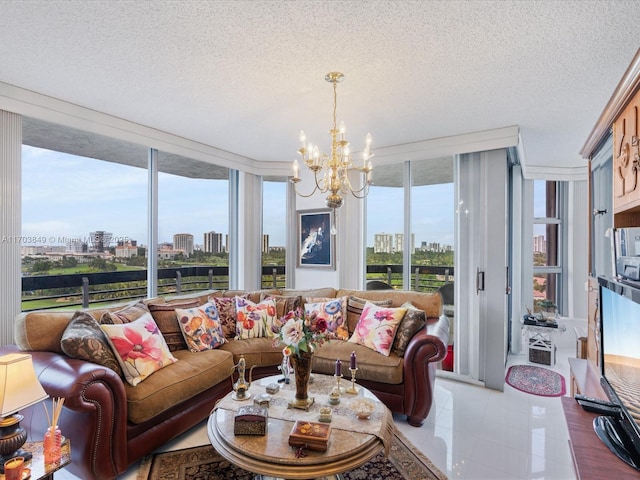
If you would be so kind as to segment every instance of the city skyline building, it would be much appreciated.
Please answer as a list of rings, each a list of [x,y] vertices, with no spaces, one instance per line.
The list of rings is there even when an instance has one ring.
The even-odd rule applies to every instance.
[[[398,233],[392,234],[384,233],[374,234],[374,253],[396,253],[404,251],[404,233]],[[415,234],[412,233],[410,239],[410,252],[415,252]]]
[[[186,233],[181,233],[173,235],[173,249],[183,251],[184,255],[188,257],[192,255],[194,251],[194,238],[192,234]]]
[[[112,239],[113,234],[108,232],[102,231],[97,231],[93,232],[90,232],[90,243],[93,250],[101,253],[108,249]]]
[[[223,240],[223,234],[213,231],[203,233],[203,251],[206,253],[223,253],[224,249]]]

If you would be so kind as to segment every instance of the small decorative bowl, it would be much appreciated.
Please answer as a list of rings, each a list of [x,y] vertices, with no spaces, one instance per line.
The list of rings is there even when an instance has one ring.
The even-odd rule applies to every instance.
[[[354,399],[350,401],[348,405],[350,409],[358,418],[363,419],[368,419],[371,415],[375,409],[375,402],[368,398],[360,397]]]

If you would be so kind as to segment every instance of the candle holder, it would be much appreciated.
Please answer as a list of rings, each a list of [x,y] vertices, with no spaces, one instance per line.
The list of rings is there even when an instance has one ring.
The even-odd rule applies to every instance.
[[[358,394],[358,389],[355,385],[356,379],[355,379],[358,368],[354,368],[349,368],[349,369],[351,373],[351,386],[344,391],[348,394]]]
[[[335,394],[340,395],[345,392],[345,389],[340,386],[341,380],[343,376],[342,374],[338,375],[334,375],[335,380],[336,378],[336,383],[331,393],[335,395]]]

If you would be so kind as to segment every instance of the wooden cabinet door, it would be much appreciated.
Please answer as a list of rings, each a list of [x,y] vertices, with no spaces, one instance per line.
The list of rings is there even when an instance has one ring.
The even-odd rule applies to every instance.
[[[613,124],[613,154],[614,170],[613,174],[614,206],[614,212],[618,213],[635,209],[640,209],[640,161],[638,140],[639,132],[639,124],[640,94],[637,93]]]

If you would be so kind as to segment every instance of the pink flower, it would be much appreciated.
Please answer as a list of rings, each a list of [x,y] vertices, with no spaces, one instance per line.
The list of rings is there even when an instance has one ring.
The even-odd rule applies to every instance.
[[[134,361],[139,358],[149,358],[155,361],[160,361],[162,357],[162,351],[157,345],[158,339],[154,336],[149,336],[145,341],[142,337],[134,328],[123,328],[124,337],[114,337],[112,341],[123,361],[131,360]]]
[[[394,314],[392,310],[386,309],[383,309],[379,310],[374,313],[374,317],[380,322],[385,321],[385,320],[390,321],[394,319]]]

